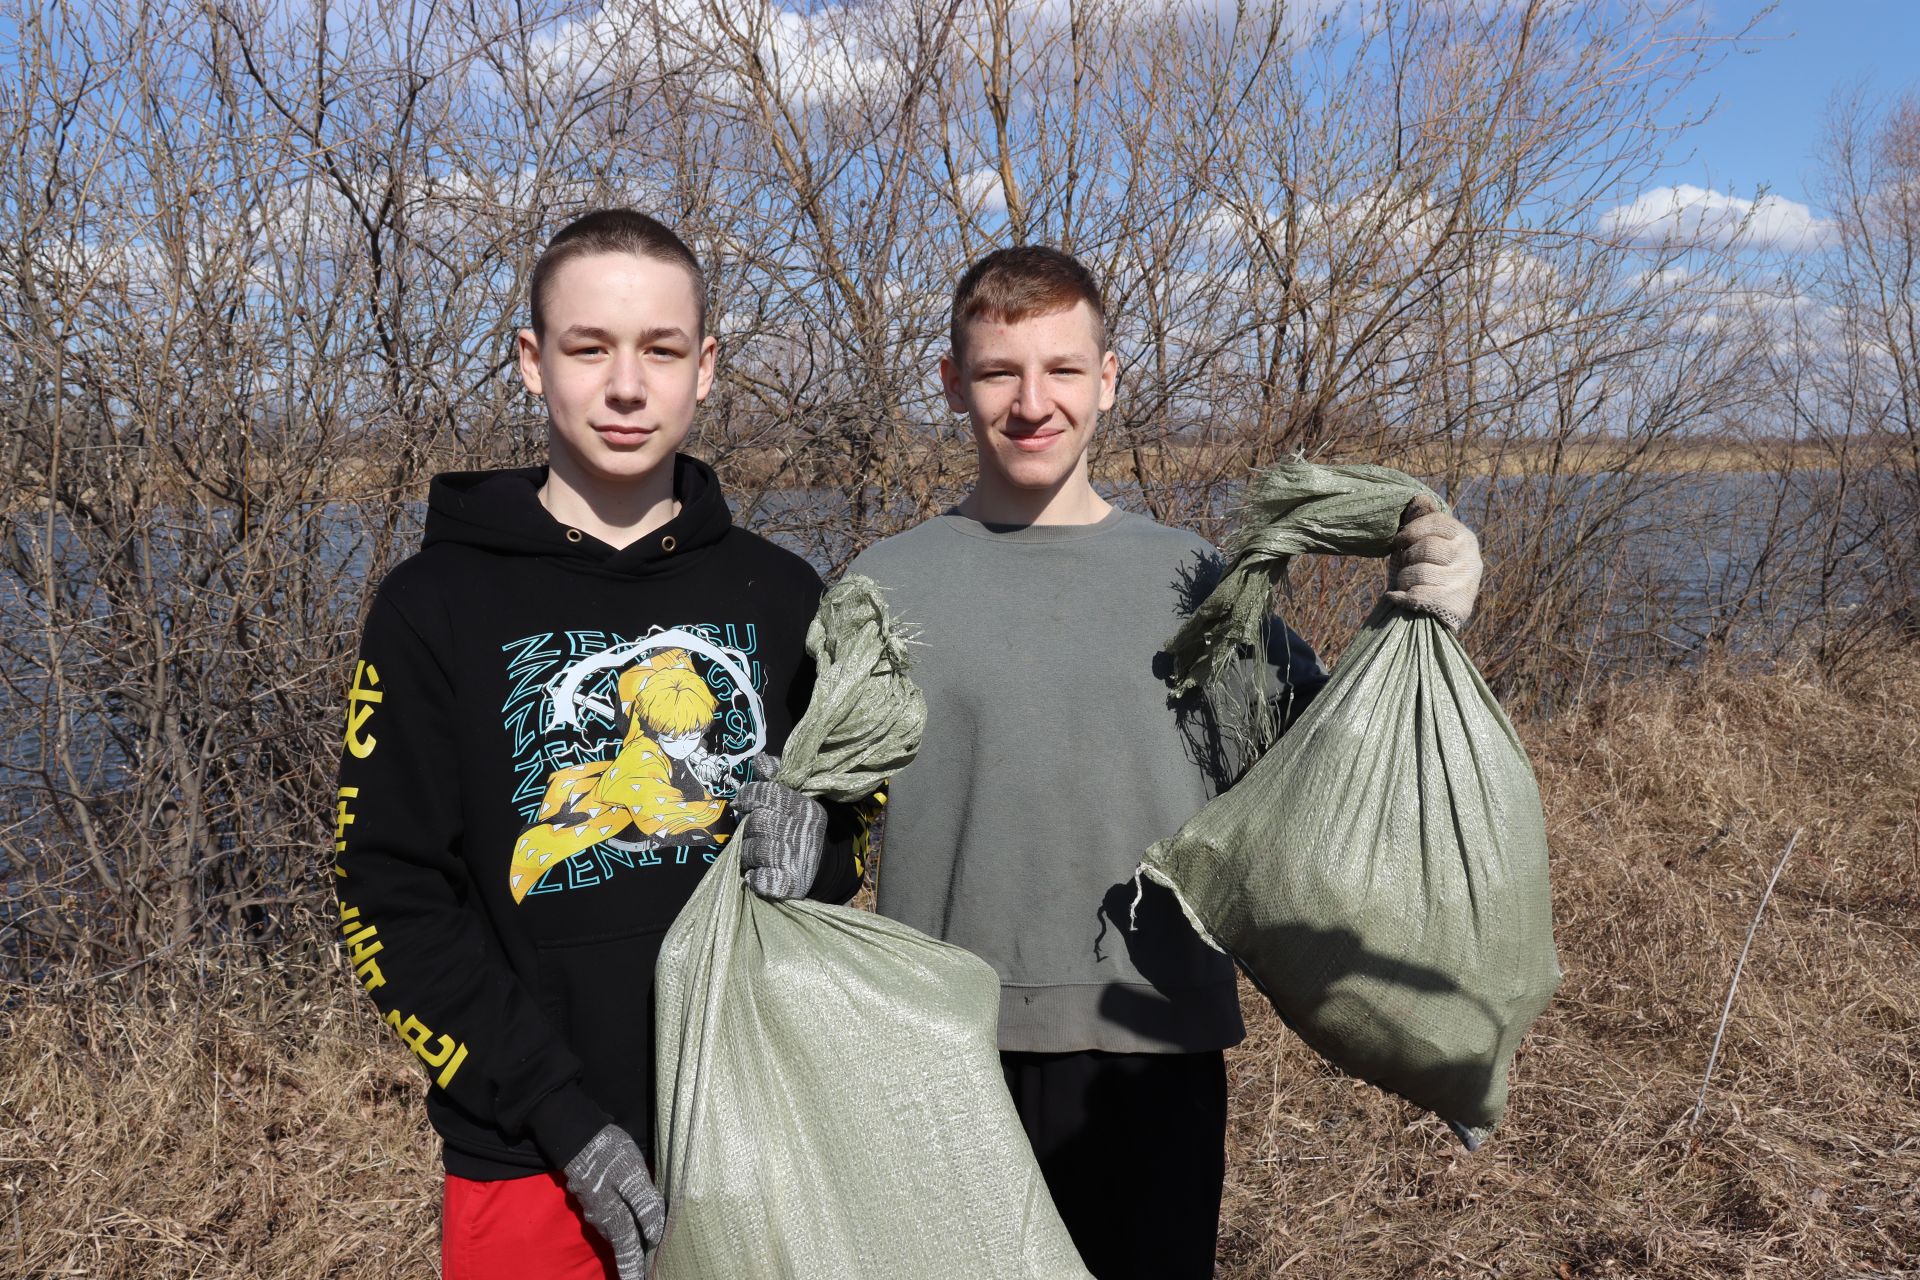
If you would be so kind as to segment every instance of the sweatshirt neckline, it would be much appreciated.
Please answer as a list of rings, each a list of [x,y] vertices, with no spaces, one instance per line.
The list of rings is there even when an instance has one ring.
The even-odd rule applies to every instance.
[[[984,522],[962,515],[956,507],[936,518],[954,532],[992,542],[1007,544],[1052,544],[1085,540],[1101,536],[1125,520],[1129,513],[1115,504],[1100,520],[1084,524],[1045,524],[1011,525]]]
[[[685,454],[674,455],[674,492],[681,510],[663,525],[620,549],[559,521],[538,501],[538,489],[548,476],[546,466],[441,475],[433,479],[423,546],[452,541],[500,554],[550,557],[573,569],[624,577],[642,577],[681,570],[688,555],[720,542],[731,529],[731,515],[712,469]]]

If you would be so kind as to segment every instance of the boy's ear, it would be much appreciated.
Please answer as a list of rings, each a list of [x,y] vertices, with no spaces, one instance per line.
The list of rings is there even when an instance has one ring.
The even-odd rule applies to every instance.
[[[956,414],[969,413],[969,408],[962,393],[961,379],[962,371],[955,355],[950,352],[940,357],[939,370],[943,391],[950,410]]]
[[[701,340],[696,398],[697,401],[703,401],[709,394],[715,373],[717,354],[717,340],[713,335],[706,335]]]
[[[539,342],[530,328],[522,328],[516,332],[516,351],[518,367],[524,385],[530,394],[538,397],[543,395],[543,383],[539,360]]]
[[[1117,355],[1111,350],[1107,350],[1102,357],[1100,372],[1100,393],[1097,407],[1102,413],[1110,410],[1115,400],[1117,386],[1118,370]]]

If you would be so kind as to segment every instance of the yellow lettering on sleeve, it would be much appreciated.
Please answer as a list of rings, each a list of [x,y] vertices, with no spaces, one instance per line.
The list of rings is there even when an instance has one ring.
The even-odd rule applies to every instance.
[[[370,757],[377,745],[377,738],[371,735],[363,735],[362,731],[383,699],[384,693],[375,688],[379,683],[378,671],[372,663],[362,660],[357,663],[354,681],[347,697],[345,744],[348,751],[357,758],[364,759]]]
[[[360,793],[358,787],[340,787],[336,807],[335,847],[337,856],[345,852],[347,829],[356,821],[355,815],[348,809],[348,800],[357,799]]]
[[[416,1055],[431,1069],[439,1068],[434,1082],[443,1089],[447,1087],[468,1055],[468,1047],[445,1034],[436,1037],[432,1031],[416,1017],[393,1010],[386,1015],[385,1020]]]

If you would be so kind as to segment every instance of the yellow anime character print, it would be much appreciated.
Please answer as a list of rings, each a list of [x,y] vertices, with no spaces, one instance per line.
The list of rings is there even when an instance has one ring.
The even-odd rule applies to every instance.
[[[516,841],[509,872],[513,900],[520,903],[554,863],[566,860],[602,842],[634,834],[664,841],[698,832],[717,845],[727,836],[710,830],[726,811],[727,801],[714,797],[711,788],[724,780],[725,765],[706,752],[703,745],[719,704],[683,647],[661,650],[621,672],[617,687],[621,712],[627,725],[615,758],[558,769],[549,778],[545,796],[532,823]]]

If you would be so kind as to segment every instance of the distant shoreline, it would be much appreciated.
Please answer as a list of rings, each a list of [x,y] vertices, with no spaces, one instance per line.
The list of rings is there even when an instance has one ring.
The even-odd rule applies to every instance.
[[[1514,478],[1533,475],[1596,476],[1619,472],[1662,475],[1762,473],[1830,470],[1842,455],[1833,448],[1809,442],[1713,440],[1635,444],[1614,438],[1555,442],[1465,443],[1429,442],[1386,452],[1337,447],[1310,455],[1313,461],[1327,463],[1381,463],[1426,479],[1447,476]],[[1198,444],[1176,441],[1117,447],[1096,439],[1090,464],[1096,481],[1109,484],[1166,484],[1227,483],[1254,468],[1253,454],[1245,442]],[[830,473],[845,459],[774,447],[703,448],[697,433],[688,452],[714,463],[731,489],[837,489],[843,484]],[[872,475],[875,481],[929,473],[964,476],[972,467],[973,451],[970,439],[956,438],[908,446],[879,455]],[[392,495],[365,457],[348,457],[325,467],[321,485],[291,498],[297,502],[361,503],[389,500]],[[1860,471],[1913,467],[1915,453],[1904,439],[1889,435],[1849,440],[1843,456]],[[13,517],[46,511],[40,475],[18,475],[0,501],[0,516]],[[151,488],[182,497],[200,487],[183,477],[155,482],[147,476]],[[451,455],[430,465],[433,472],[466,469],[468,461]],[[270,481],[273,461],[262,459],[255,474]],[[1261,461],[1267,467],[1281,460],[1277,457]],[[238,506],[228,497],[218,505]]]

